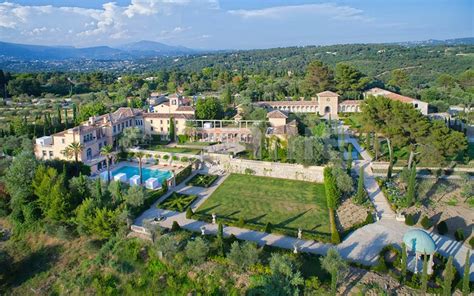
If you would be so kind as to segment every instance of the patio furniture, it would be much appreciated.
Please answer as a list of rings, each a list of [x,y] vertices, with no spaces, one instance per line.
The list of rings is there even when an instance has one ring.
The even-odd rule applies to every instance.
[[[119,181],[125,183],[127,182],[127,175],[124,173],[120,173],[114,176],[114,181]]]
[[[132,176],[129,180],[130,187],[131,186],[135,186],[140,185],[140,177],[139,175],[136,175]]]

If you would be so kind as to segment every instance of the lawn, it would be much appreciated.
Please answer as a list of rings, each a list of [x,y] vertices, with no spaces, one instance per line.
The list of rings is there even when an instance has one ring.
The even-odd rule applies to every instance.
[[[272,223],[272,232],[288,234],[296,236],[299,227],[303,230],[303,237],[325,240],[330,232],[324,185],[316,183],[236,174],[231,174],[215,191],[196,212],[197,219],[209,220],[213,212],[226,224],[239,225],[239,219],[244,219],[245,227],[262,231],[267,223]]]
[[[161,145],[153,145],[145,148],[143,148],[149,150],[158,151],[172,153],[182,153],[191,154],[195,155],[200,153],[201,150],[197,149],[188,148],[182,147],[168,147]]]

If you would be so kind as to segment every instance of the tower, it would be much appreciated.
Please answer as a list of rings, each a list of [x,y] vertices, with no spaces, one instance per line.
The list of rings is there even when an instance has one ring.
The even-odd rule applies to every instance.
[[[337,118],[339,104],[338,103],[339,95],[336,93],[329,91],[325,91],[317,94],[318,102],[318,112],[320,116],[329,116],[329,115],[333,118]]]

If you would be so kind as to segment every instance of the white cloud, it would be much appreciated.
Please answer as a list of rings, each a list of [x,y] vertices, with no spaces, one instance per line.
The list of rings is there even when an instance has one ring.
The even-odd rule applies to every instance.
[[[218,0],[131,0],[130,5],[125,9],[124,14],[130,18],[138,15],[142,15],[147,16],[154,15],[161,12],[163,13],[170,14],[169,9],[174,6],[199,5],[203,5],[210,8],[218,8]]]
[[[320,15],[339,20],[360,20],[365,19],[362,10],[347,6],[342,6],[331,3],[324,3],[322,4],[290,5],[288,6],[279,6],[253,10],[233,10],[227,11],[231,14],[240,16],[244,18],[258,18],[281,19],[298,15],[306,14],[307,15]]]

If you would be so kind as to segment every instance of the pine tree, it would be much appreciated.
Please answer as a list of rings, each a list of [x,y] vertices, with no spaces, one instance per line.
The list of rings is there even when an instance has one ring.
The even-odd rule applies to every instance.
[[[464,296],[468,296],[470,292],[470,251],[468,250],[467,252],[464,266],[464,270],[462,282],[462,295]]]
[[[426,295],[428,279],[428,264],[427,259],[428,255],[424,254],[423,262],[423,266],[421,278],[421,293],[422,295]]]
[[[407,206],[411,206],[415,200],[416,198],[416,191],[415,193],[416,187],[416,165],[413,165],[411,170],[410,177],[408,182],[408,186],[406,196],[406,204]]]
[[[446,296],[450,296],[451,294],[452,287],[452,283],[454,276],[453,258],[454,257],[450,256],[447,263],[445,267],[444,276],[443,291],[443,295]]]
[[[407,268],[407,252],[405,243],[402,243],[402,250],[401,267],[401,279],[402,283],[406,280]]]
[[[366,192],[364,188],[364,170],[362,166],[361,165],[359,172],[358,184],[356,196],[356,200],[355,200],[357,204],[362,204],[365,202],[366,198]]]

